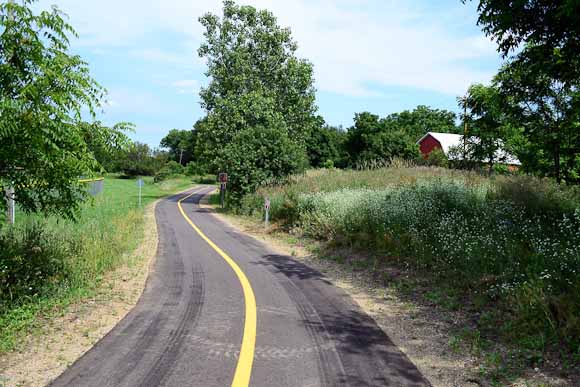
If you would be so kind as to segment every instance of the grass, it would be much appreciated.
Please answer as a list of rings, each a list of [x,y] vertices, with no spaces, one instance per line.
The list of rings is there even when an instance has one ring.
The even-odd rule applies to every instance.
[[[328,246],[360,251],[379,258],[379,264],[396,266],[414,271],[429,280],[431,288],[424,296],[426,302],[441,309],[452,311],[460,310],[472,313],[476,323],[472,337],[465,337],[474,352],[481,352],[481,344],[498,340],[517,349],[525,361],[517,361],[524,366],[544,366],[546,357],[556,358],[559,364],[574,364],[578,369],[580,354],[580,190],[576,187],[562,187],[551,181],[519,176],[489,178],[473,173],[437,168],[403,166],[362,171],[318,170],[292,177],[285,185],[262,187],[257,193],[244,198],[238,213],[262,218],[264,196],[271,199],[271,217],[280,227],[293,234],[323,242]],[[502,371],[512,361],[502,354],[486,351],[485,371],[497,380],[505,380],[507,373]]]
[[[116,176],[106,178],[103,192],[85,204],[79,214],[76,222],[52,217],[46,218],[36,215],[17,214],[17,223],[13,228],[4,226],[0,231],[3,253],[0,253],[0,284],[2,288],[0,304],[0,353],[17,349],[25,337],[42,325],[45,319],[64,314],[68,305],[91,295],[98,286],[106,273],[126,262],[128,255],[139,243],[143,229],[143,207],[157,199],[185,189],[193,184],[191,178],[177,177],[154,185],[152,178],[144,178],[145,184],[142,188],[142,207],[138,208],[138,189],[136,180],[121,179]]]

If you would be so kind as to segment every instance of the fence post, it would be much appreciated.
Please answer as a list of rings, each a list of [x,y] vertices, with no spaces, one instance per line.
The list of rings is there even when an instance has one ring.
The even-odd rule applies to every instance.
[[[14,224],[15,222],[15,207],[14,194],[15,194],[13,186],[9,186],[5,191],[5,195],[7,203],[7,219],[10,224]]]

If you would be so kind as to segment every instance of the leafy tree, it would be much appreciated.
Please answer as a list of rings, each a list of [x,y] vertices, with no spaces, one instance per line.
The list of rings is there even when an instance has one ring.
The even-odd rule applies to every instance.
[[[348,130],[347,138],[345,146],[349,156],[349,162],[351,166],[366,162],[378,160],[384,160],[396,157],[408,159],[416,159],[419,155],[418,146],[404,130],[394,125],[389,118],[381,119],[376,115],[366,112],[355,114],[355,125]]]
[[[134,142],[129,147],[127,151],[123,153],[120,163],[120,170],[127,176],[133,177],[136,176],[154,176],[168,161],[168,154],[161,152],[155,153],[146,143]]]
[[[312,64],[297,58],[295,52],[297,48],[289,29],[278,27],[276,18],[266,10],[259,11],[250,6],[239,6],[230,0],[223,2],[223,18],[208,13],[199,20],[205,28],[205,40],[199,48],[199,55],[207,60],[208,67],[207,76],[211,78],[209,85],[200,91],[201,103],[207,115],[195,125],[198,136],[196,153],[212,172],[224,171],[230,174],[233,198],[237,200],[242,193],[251,191],[265,178],[279,178],[296,171],[302,163],[296,162],[304,159],[306,142],[317,122]],[[240,142],[240,138],[247,138],[249,132],[255,136],[247,145]],[[270,159],[247,159],[249,153]],[[274,151],[274,145],[283,146]]]
[[[285,129],[279,129],[275,127],[250,127],[237,133],[231,142],[225,146],[225,150],[230,156],[224,163],[225,170],[229,173],[228,187],[233,187],[230,198],[237,202],[245,195],[251,193],[255,188],[256,184],[274,183],[279,182],[286,176],[305,167],[307,163],[306,156],[302,148],[291,139]]]
[[[314,129],[307,143],[307,152],[309,160],[311,166],[319,168],[331,161],[332,165],[341,168],[347,167],[348,161],[348,156],[345,150],[345,144],[347,137],[347,132],[339,127],[324,125]]]
[[[417,141],[428,132],[453,133],[461,133],[461,129],[456,126],[456,113],[442,109],[433,109],[424,105],[420,105],[411,111],[406,110],[402,112],[392,114],[386,117],[386,121],[393,126],[405,133],[413,141]]]
[[[501,94],[497,87],[475,84],[469,87],[466,97],[459,99],[459,104],[468,113],[464,119],[467,123],[469,130],[465,138],[467,153],[464,157],[479,164],[487,163],[489,173],[494,172],[494,163],[508,163],[513,157],[509,146],[512,138],[518,134],[518,129],[514,127],[510,118],[505,99]]]
[[[122,156],[123,152],[127,151],[131,142],[125,133],[134,130],[134,125],[130,123],[118,123],[111,128],[104,126],[101,122],[97,121],[93,123],[84,123],[85,132],[84,136],[88,149],[102,168],[102,172],[114,172],[119,171],[119,161]]]
[[[565,180],[569,182],[579,181],[580,174],[580,78],[563,81],[560,77],[562,73],[561,65],[565,65],[565,61],[553,60],[558,57],[560,51],[556,50],[553,56],[547,57],[529,45],[515,56],[513,60],[504,66],[496,77],[496,81],[507,102],[505,106],[510,108],[510,113],[515,121],[520,122],[524,129],[525,141],[521,156],[527,169],[555,177],[557,181]]]
[[[19,3],[9,2],[0,2],[0,189],[5,189],[9,184],[15,186],[16,200],[23,211],[32,212],[56,213],[73,218],[75,211],[86,196],[85,187],[77,181],[81,176],[91,175],[101,169],[88,143],[106,145],[106,138],[121,138],[123,128],[119,126],[107,129],[99,124],[89,124],[82,119],[86,110],[93,119],[104,95],[104,90],[91,78],[87,64],[78,56],[69,54],[69,36],[76,36],[74,31],[57,8],[35,14],[32,9],[33,0],[23,0]],[[5,204],[1,199],[0,206],[4,208]]]
[[[180,164],[185,165],[192,160],[194,149],[194,131],[190,130],[182,130],[172,129],[161,141],[160,146],[169,149],[169,153],[171,158]]]
[[[478,10],[480,15],[478,21],[487,35],[492,37],[498,44],[500,52],[506,57],[524,44],[530,44],[535,55],[540,56],[559,64],[559,72],[556,78],[563,82],[580,78],[580,66],[578,66],[578,54],[580,50],[580,3],[576,0],[544,0],[540,1],[528,0],[513,1],[495,0],[480,0]],[[555,51],[559,52],[557,56],[553,57]]]

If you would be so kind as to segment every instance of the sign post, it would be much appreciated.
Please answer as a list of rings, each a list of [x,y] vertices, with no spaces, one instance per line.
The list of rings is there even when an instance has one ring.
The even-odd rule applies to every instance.
[[[223,210],[224,206],[225,198],[228,177],[227,173],[220,173],[219,175],[220,189],[220,197],[221,207]]]
[[[15,224],[15,214],[16,210],[14,197],[15,193],[14,188],[11,186],[5,190],[5,193],[8,206],[8,212],[7,217],[10,224]]]
[[[137,182],[139,194],[138,195],[138,204],[139,208],[141,207],[142,203],[142,187],[144,183],[143,179],[142,178],[138,178]]]
[[[265,228],[267,229],[269,225],[269,219],[270,201],[269,197],[266,197],[265,200],[265,206],[264,204],[265,212]]]

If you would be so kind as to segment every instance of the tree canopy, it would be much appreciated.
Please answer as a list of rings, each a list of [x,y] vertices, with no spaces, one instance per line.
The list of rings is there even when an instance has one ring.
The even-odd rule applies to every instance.
[[[183,165],[188,164],[192,159],[194,151],[195,132],[191,130],[183,130],[173,129],[160,141],[160,146],[168,149],[171,159]]]
[[[88,145],[98,143],[105,147],[111,145],[107,138],[122,143],[124,125],[108,128],[84,120],[83,115],[87,115],[94,120],[95,112],[105,95],[104,89],[90,76],[88,65],[79,56],[68,53],[69,36],[76,36],[75,32],[57,8],[35,14],[32,9],[33,0],[24,0],[20,3],[8,2],[0,3],[0,184],[4,188],[12,184],[15,189],[17,202],[24,211],[41,211],[47,213],[59,213],[72,218],[79,203],[85,195],[85,189],[77,180],[100,170],[100,166]],[[2,199],[0,206],[6,205]]]
[[[211,79],[209,85],[200,91],[201,103],[207,115],[195,125],[198,135],[196,154],[215,172],[229,172],[234,200],[242,192],[254,188],[266,178],[281,178],[300,169],[305,164],[295,162],[305,160],[305,150],[306,142],[316,122],[315,90],[313,86],[313,72],[311,63],[296,57],[297,43],[292,39],[290,29],[280,27],[272,13],[249,6],[237,6],[234,1],[226,0],[223,4],[223,14],[221,18],[212,14],[206,14],[199,20],[205,29],[204,40],[199,49],[199,55],[206,59],[208,68],[206,75]],[[248,159],[240,160],[231,159],[249,153],[274,159],[255,159],[253,163],[247,163]],[[242,139],[248,139],[248,132],[256,136],[249,144],[244,144]],[[245,168],[232,168],[237,161],[244,163]],[[247,147],[251,145],[256,148],[253,152]],[[276,152],[271,146],[281,146]],[[262,152],[262,147],[273,151]]]

